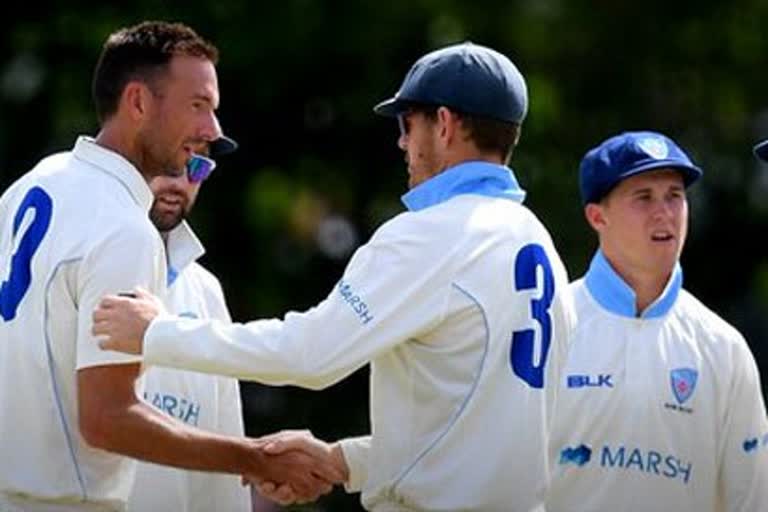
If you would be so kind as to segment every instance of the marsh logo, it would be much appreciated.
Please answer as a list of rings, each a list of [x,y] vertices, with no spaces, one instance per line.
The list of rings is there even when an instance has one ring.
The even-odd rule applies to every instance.
[[[145,391],[143,395],[146,402],[150,403],[159,410],[190,425],[197,426],[199,420],[201,407],[199,403],[189,399],[171,394],[155,391]]]
[[[673,479],[680,479],[685,485],[689,482],[692,471],[692,463],[683,461],[674,455],[661,453],[653,450],[644,451],[638,448],[630,449],[624,446],[619,446],[613,449],[606,444],[601,453],[601,466],[608,468],[620,468]]]
[[[353,311],[358,317],[361,323],[365,325],[373,320],[373,316],[368,306],[359,295],[357,295],[351,286],[342,279],[338,282],[337,289],[344,302],[346,302]]]
[[[566,447],[561,451],[559,463],[562,465],[572,464],[580,467],[583,466],[589,462],[591,458],[592,450],[586,445],[582,444],[575,448]]]
[[[647,137],[649,138],[644,138],[638,141],[638,147],[650,156],[658,160],[666,158],[669,150],[666,142],[662,139],[655,137]]]
[[[756,452],[762,449],[768,449],[768,433],[762,435],[762,437],[755,437],[749,438],[744,440],[742,444],[743,451],[748,454]]]
[[[684,461],[672,454],[666,454],[653,450],[643,450],[639,448],[629,448],[622,445],[616,446],[604,445],[600,450],[599,467],[609,470],[620,469],[624,471],[632,471],[649,475],[678,480],[684,484],[689,483],[693,470],[692,463]],[[575,447],[567,446],[560,451],[559,465],[571,465],[581,469],[586,466],[593,460],[592,456],[593,450],[585,444],[581,444]],[[598,464],[597,459],[594,464]]]
[[[743,447],[744,451],[748,453],[757,450],[759,446],[759,442],[758,438],[750,438],[752,439],[748,439],[743,442]]]

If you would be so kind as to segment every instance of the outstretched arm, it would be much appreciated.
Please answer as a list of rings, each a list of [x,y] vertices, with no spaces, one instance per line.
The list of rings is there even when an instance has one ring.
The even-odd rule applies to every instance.
[[[65,276],[73,304],[78,313],[76,363],[77,409],[79,429],[85,441],[92,446],[142,460],[189,469],[243,474],[258,480],[289,482],[298,493],[310,497],[327,491],[335,477],[330,469],[299,453],[291,453],[277,457],[264,452],[259,440],[209,433],[185,424],[152,408],[137,397],[136,383],[140,370],[140,359],[99,350],[91,332],[94,309],[103,296],[108,295],[127,301],[132,299],[113,294],[121,291],[126,292],[141,284],[157,294],[162,294],[166,288],[164,253],[161,241],[156,232],[148,228],[148,221],[136,222],[99,233],[92,249],[79,265],[68,267]],[[150,307],[162,312],[161,302],[157,299]],[[136,295],[150,297],[149,293],[135,290]]]
[[[86,441],[92,446],[142,460],[194,470],[223,472],[245,475],[252,480],[288,483],[296,494],[304,499],[315,499],[319,495],[329,491],[332,483],[342,477],[335,467],[323,460],[319,460],[297,451],[276,455],[264,451],[265,440],[225,436],[207,432],[185,424],[161,413],[138,399],[135,392],[135,381],[139,371],[139,364],[128,364],[90,367],[78,370],[78,410],[80,430]]]
[[[440,266],[425,265],[413,245],[423,240],[409,233],[400,237],[375,235],[373,241],[356,253],[342,277],[324,301],[305,312],[289,312],[282,319],[256,320],[245,324],[164,316],[146,295],[135,299],[112,296],[105,298],[94,313],[93,333],[102,337],[101,347],[144,355],[146,363],[234,377],[274,385],[295,385],[318,390],[335,383],[382,354],[440,323],[446,310],[450,288]]]

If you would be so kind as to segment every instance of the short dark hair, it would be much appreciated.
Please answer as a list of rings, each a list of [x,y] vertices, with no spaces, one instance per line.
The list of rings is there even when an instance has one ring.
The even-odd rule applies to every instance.
[[[521,125],[517,123],[513,123],[485,117],[481,117],[469,114],[464,114],[459,112],[463,125],[467,132],[469,139],[473,140],[475,144],[481,151],[492,152],[500,154],[504,163],[508,164],[512,156],[515,147],[519,138]]]
[[[202,38],[191,28],[181,23],[172,23],[160,21],[146,21],[133,26],[123,28],[111,34],[104,44],[94,72],[92,84],[92,95],[96,112],[101,124],[117,112],[120,97],[125,87],[130,81],[137,80],[150,83],[164,71],[174,56],[190,56],[204,58],[215,64],[218,62],[218,49],[211,43]]]
[[[504,163],[508,164],[519,139],[521,124],[508,122],[461,112],[449,107],[445,107],[460,117],[468,139],[473,141],[479,150],[486,152],[492,152],[501,155]],[[439,105],[410,102],[406,105],[408,111],[422,113],[429,121],[436,121]]]

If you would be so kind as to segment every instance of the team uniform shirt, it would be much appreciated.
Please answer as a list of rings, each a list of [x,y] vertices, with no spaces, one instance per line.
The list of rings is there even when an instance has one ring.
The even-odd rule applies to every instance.
[[[118,510],[124,505],[131,487],[135,463],[126,458],[86,445],[78,426],[76,371],[90,367],[135,362],[139,359],[101,350],[91,333],[92,313],[102,295],[130,290],[139,284],[161,296],[165,287],[166,273],[162,240],[147,216],[153,195],[140,173],[123,157],[98,145],[91,139],[80,137],[72,151],[49,156],[7,189],[0,201],[0,384],[0,504],[6,497],[15,503],[46,501],[63,505],[45,510],[65,510],[64,504],[74,504],[76,509],[87,509],[84,503],[96,503]],[[43,510],[43,504],[22,509]]]
[[[349,460],[353,480],[361,483],[363,505],[370,510],[445,510],[522,511],[540,510],[549,478],[547,456],[550,409],[570,315],[560,292],[567,287],[567,274],[546,230],[531,212],[520,204],[524,195],[509,168],[484,162],[469,162],[444,171],[403,196],[409,209],[383,225],[366,245],[357,250],[339,282],[323,302],[306,312],[290,312],[283,318],[239,324],[163,317],[153,320],[144,338],[144,354],[148,362],[234,376],[275,385],[291,384],[314,389],[328,387],[371,361],[371,435],[369,449],[344,454],[352,459],[358,454],[367,460]]]
[[[553,440],[555,472],[551,495],[547,503],[547,512],[620,510],[629,512],[692,511],[762,512],[768,510],[768,425],[756,363],[742,335],[682,288],[682,271],[678,264],[661,296],[637,316],[634,293],[610,265],[602,253],[598,251],[585,277],[571,284],[577,313],[576,326],[566,367],[561,380]]]
[[[244,437],[244,431],[238,381],[234,379],[160,367],[150,367],[144,374],[144,400],[163,412],[188,424],[205,430],[233,436]],[[139,462],[133,491],[128,503],[129,512],[171,511],[178,512],[209,512],[219,510],[229,512],[244,512],[250,510],[250,496],[247,488],[241,485],[240,476],[185,470],[143,462]],[[168,310],[186,318],[214,318],[227,322],[231,321],[220,284],[216,277],[195,261],[203,254],[203,247],[185,221],[168,233],[166,244],[168,256],[168,291],[166,303]]]

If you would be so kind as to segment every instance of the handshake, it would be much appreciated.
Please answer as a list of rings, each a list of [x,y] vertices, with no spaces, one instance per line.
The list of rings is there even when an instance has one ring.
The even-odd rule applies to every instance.
[[[260,494],[266,498],[282,505],[315,501],[319,497],[330,492],[334,485],[348,481],[348,467],[339,443],[328,443],[316,438],[307,430],[286,430],[252,440],[256,452],[254,472],[242,475],[242,485],[253,485]]]

